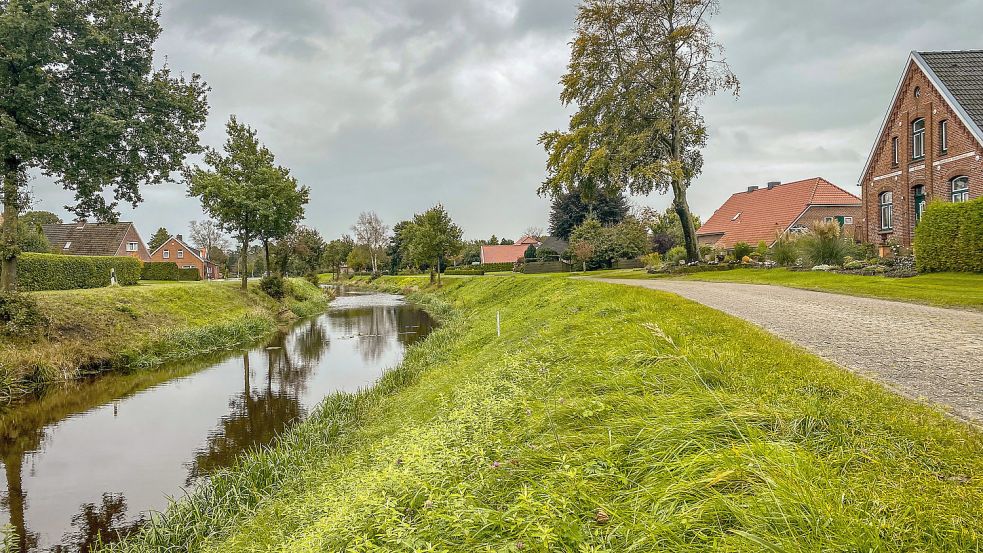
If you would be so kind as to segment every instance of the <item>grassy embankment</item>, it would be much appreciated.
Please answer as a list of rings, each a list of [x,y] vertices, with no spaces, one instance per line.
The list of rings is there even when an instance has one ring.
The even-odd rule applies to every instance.
[[[676,277],[691,280],[775,285],[820,291],[947,307],[983,309],[983,274],[965,273],[928,273],[909,278],[890,278],[879,276],[848,275],[815,271],[790,271],[786,269],[737,269],[729,271],[706,272]],[[643,270],[605,271],[587,274],[593,277],[622,278],[667,278],[667,275],[649,275]]]
[[[38,303],[49,324],[34,339],[0,340],[0,398],[11,399],[47,383],[75,378],[83,371],[119,368],[143,368],[252,342],[273,330],[279,322],[324,310],[328,300],[320,289],[300,279],[293,279],[292,295],[281,302],[275,301],[252,284],[244,295],[234,282],[153,283],[124,287],[29,293]]]
[[[272,449],[251,456],[172,508],[136,539],[112,549],[119,551],[655,551],[819,551],[978,550],[983,539],[983,433],[890,392],[734,318],[671,295],[641,289],[560,278],[448,278],[443,289],[414,295],[441,309],[443,324],[376,387],[358,394],[334,396]],[[399,289],[426,285],[423,278],[382,278],[374,286]],[[502,336],[495,336],[495,312],[502,312]]]

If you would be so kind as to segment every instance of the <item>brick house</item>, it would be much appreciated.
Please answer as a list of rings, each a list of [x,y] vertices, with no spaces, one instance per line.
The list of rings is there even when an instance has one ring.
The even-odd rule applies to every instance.
[[[99,256],[130,256],[145,262],[150,261],[151,255],[135,226],[132,222],[106,223],[97,223],[77,222],[73,223],[41,225],[42,231],[51,246],[52,253],[64,255]]]
[[[205,280],[221,279],[223,277],[216,264],[206,259],[206,252],[193,247],[183,241],[183,236],[179,234],[171,237],[151,253],[151,262],[172,262],[185,269],[194,268],[198,270],[201,278]]]
[[[789,232],[803,232],[814,222],[838,222],[845,236],[854,237],[856,231],[855,227],[863,213],[861,199],[820,177],[788,183],[771,182],[765,187],[751,186],[744,192],[733,194],[697,231],[698,244],[729,250],[741,242],[754,246],[763,241],[770,246],[782,235]]]
[[[911,52],[906,66],[860,179],[864,208],[861,240],[880,245],[882,255],[886,254],[891,241],[910,248],[914,237],[914,229],[929,201],[959,202],[983,196],[983,81],[983,51],[955,51],[951,52]]]
[[[515,263],[524,257],[525,252],[530,245],[539,246],[541,241],[531,236],[524,236],[514,244],[510,245],[482,245],[480,248],[480,259],[482,264]]]

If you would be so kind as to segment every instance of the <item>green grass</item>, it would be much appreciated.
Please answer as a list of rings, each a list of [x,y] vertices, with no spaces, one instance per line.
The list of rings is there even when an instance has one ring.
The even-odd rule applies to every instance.
[[[409,352],[404,363],[385,375],[379,386],[353,395],[335,395],[273,448],[251,455],[173,507],[137,537],[112,551],[461,551],[874,551],[979,550],[983,535],[983,436],[979,431],[849,373],[741,321],[677,297],[653,291],[563,278],[451,278],[437,291],[420,278],[382,278],[372,285],[408,291],[437,311],[443,326]],[[502,314],[502,336],[495,335],[495,313]]]
[[[146,283],[138,286],[30,293],[51,323],[42,335],[30,340],[6,340],[0,343],[0,398],[9,400],[50,382],[72,380],[83,370],[102,370],[118,368],[143,368],[249,343],[271,332],[280,321],[299,316],[307,316],[325,308],[328,298],[316,287],[299,279],[291,280],[293,295],[281,303],[274,301],[252,284],[247,293],[241,293],[238,282],[190,282]]]

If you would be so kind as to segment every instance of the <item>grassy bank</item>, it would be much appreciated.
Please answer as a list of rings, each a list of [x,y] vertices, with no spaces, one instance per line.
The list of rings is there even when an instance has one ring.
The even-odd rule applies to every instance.
[[[279,322],[324,310],[328,299],[317,287],[299,279],[291,281],[293,293],[281,302],[275,301],[252,285],[244,295],[234,282],[151,283],[138,286],[30,293],[49,324],[32,339],[10,339],[0,342],[0,399],[11,399],[49,382],[74,379],[84,370],[103,370],[117,368],[145,368],[251,342],[272,331]]]
[[[374,286],[424,290],[415,296],[441,308],[443,325],[370,391],[328,398],[321,410],[272,449],[252,456],[175,506],[134,541],[112,548],[118,551],[664,551],[975,550],[983,537],[979,508],[983,501],[983,437],[980,432],[831,365],[748,324],[665,293],[562,278],[448,278],[442,290],[428,289],[424,278],[382,278]],[[502,315],[502,336],[496,336],[495,313]]]
[[[909,278],[891,278],[879,276],[866,276],[807,271],[790,271],[786,269],[737,269],[729,271],[706,272],[676,277],[691,280],[775,285],[835,293],[941,306],[983,310],[983,274],[963,273],[936,273],[924,274]],[[587,274],[592,277],[621,278],[667,278],[669,275],[649,275],[643,270],[603,271]]]

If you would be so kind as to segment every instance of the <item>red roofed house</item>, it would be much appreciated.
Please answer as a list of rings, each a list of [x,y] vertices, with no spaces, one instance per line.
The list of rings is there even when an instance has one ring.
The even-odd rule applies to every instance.
[[[222,276],[216,264],[206,259],[204,250],[199,250],[190,246],[183,241],[183,236],[179,234],[171,237],[151,253],[151,262],[172,262],[177,264],[179,268],[194,268],[199,271],[200,277],[204,280],[221,279]]]
[[[854,236],[854,225],[860,222],[863,212],[861,199],[822,178],[816,178],[784,184],[777,182],[768,183],[766,188],[751,186],[747,191],[732,195],[697,231],[697,242],[728,250],[738,243],[743,242],[753,246],[764,240],[770,247],[785,232],[802,232],[812,223],[818,221],[835,221],[840,224],[845,236]]]
[[[536,238],[529,236],[525,236],[513,245],[482,245],[480,255],[482,264],[514,263],[523,258],[526,250],[530,244],[538,247],[540,243]]]

